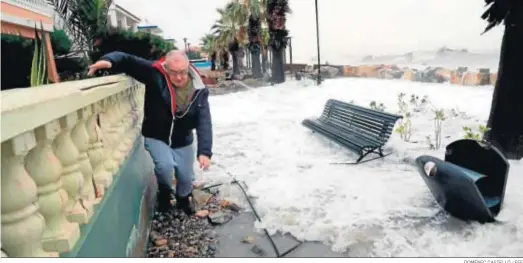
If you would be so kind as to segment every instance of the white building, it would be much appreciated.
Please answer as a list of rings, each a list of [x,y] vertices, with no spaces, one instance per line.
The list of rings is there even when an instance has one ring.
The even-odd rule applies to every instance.
[[[163,31],[158,25],[152,24],[147,21],[147,19],[146,18],[144,24],[140,25],[138,25],[138,31],[147,32],[158,36],[162,36]]]
[[[113,3],[109,9],[108,16],[108,21],[111,27],[124,29],[126,30],[130,30],[134,32],[138,31],[138,25],[142,20],[137,16],[125,9],[121,6],[117,4]]]

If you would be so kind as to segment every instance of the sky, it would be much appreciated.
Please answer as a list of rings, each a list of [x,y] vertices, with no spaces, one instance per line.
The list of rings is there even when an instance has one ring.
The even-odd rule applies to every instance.
[[[322,61],[342,57],[401,54],[421,50],[434,50],[444,46],[459,49],[465,48],[472,52],[499,51],[503,30],[501,25],[481,36],[487,23],[480,18],[485,9],[484,0],[318,0],[318,8],[321,55]],[[149,23],[158,24],[164,31],[164,37],[177,39],[178,43],[182,43],[185,36],[191,44],[200,43],[199,39],[209,31],[214,21],[218,19],[216,8],[223,7],[228,0],[114,0],[119,4],[143,19],[147,19]],[[316,54],[315,0],[288,0],[293,13],[288,15],[287,26],[293,39],[293,61],[299,62],[310,61]]]

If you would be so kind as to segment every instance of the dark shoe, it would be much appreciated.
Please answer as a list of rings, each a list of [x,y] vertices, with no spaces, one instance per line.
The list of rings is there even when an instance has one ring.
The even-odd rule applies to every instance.
[[[186,215],[190,216],[194,214],[195,214],[195,207],[193,203],[192,193],[184,197],[181,197],[177,195],[175,195],[176,201],[176,208],[181,209]]]
[[[173,208],[172,203],[173,198],[172,197],[172,191],[171,189],[167,187],[163,187],[159,186],[157,197],[157,211],[161,213],[163,213],[167,212]]]

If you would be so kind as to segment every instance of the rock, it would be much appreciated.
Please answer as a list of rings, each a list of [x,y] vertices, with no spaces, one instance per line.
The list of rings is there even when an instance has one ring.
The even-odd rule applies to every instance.
[[[227,207],[226,208],[234,212],[239,212],[241,209],[242,208],[235,203],[229,203]]]
[[[220,202],[220,207],[224,208],[228,206],[230,202],[227,200],[223,200],[221,201]]]
[[[159,240],[157,239],[161,238],[161,236],[158,232],[154,231],[151,231],[150,234],[151,240],[154,241]]]
[[[197,254],[198,252],[198,248],[193,246],[189,246],[191,247],[187,247],[184,252],[186,253],[184,254]]]
[[[195,213],[197,214],[194,214],[198,217],[203,218],[208,216],[209,215],[209,211],[207,210],[201,210]]]
[[[192,217],[187,217],[184,213],[177,209],[173,209],[167,213],[155,213],[150,236],[150,244],[147,253],[147,257],[214,257],[215,252],[208,249],[208,246],[217,242],[215,238],[215,233],[212,229],[211,225],[206,218]]]
[[[213,195],[216,195],[220,192],[218,187],[213,187],[206,190],[208,191],[208,192]]]
[[[320,70],[321,72],[321,73],[320,77],[323,79],[330,78],[334,78],[338,76],[339,70],[338,68],[330,66],[321,66]],[[314,70],[313,70],[311,74],[315,76],[319,75],[318,74],[318,70],[316,69]],[[307,73],[307,68],[306,71]]]
[[[166,245],[168,242],[168,240],[164,238],[161,238],[154,241],[154,242],[157,247],[161,247]]]
[[[232,219],[232,216],[229,214],[222,211],[217,211],[219,212],[212,213],[208,215],[209,220],[212,224],[216,224],[219,225],[224,224],[228,222]]]
[[[215,251],[216,251],[216,245],[214,244],[209,244],[208,246],[208,250]]]
[[[266,254],[266,252],[257,245],[254,245],[251,249],[252,252],[259,256],[265,256]]]
[[[338,68],[330,66],[325,66],[321,68],[324,69],[327,73],[328,71],[328,75],[323,77],[325,77],[334,78],[338,76],[339,70]]]
[[[255,239],[254,237],[250,236],[245,236],[242,241],[242,243],[246,244],[250,244],[254,243]]]

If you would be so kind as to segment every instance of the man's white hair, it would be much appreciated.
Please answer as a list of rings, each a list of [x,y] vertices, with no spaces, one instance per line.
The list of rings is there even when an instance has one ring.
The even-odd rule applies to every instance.
[[[187,55],[184,51],[176,50],[170,50],[166,55],[166,60],[168,60],[173,57],[178,56],[179,56],[183,57],[186,62],[189,63],[189,59]]]

